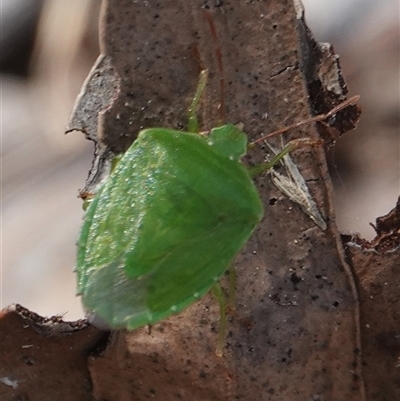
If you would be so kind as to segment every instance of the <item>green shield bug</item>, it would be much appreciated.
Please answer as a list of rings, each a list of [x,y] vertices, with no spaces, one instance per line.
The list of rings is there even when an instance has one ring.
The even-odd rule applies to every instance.
[[[102,318],[113,328],[125,328],[132,329],[158,321],[180,311],[205,294],[217,282],[248,239],[263,216],[263,209],[258,192],[247,169],[240,161],[247,148],[247,136],[233,125],[228,124],[214,129],[207,136],[161,128],[152,128],[141,131],[136,140],[122,157],[87,209],[78,245],[77,271],[78,275],[78,290],[86,308]]]
[[[86,310],[102,319],[113,329],[126,328],[132,330],[147,324],[152,324],[181,311],[208,292],[219,280],[252,234],[263,216],[263,206],[252,178],[269,169],[293,149],[300,141],[290,142],[269,162],[250,168],[245,167],[240,160],[247,152],[247,136],[236,126],[228,124],[212,129],[209,135],[199,135],[196,114],[197,105],[206,82],[207,73],[203,70],[189,113],[188,133],[165,128],[142,129],[137,138],[116,164],[108,178],[88,205],[78,243],[77,267],[78,291]],[[220,301],[222,316],[224,307]]]
[[[78,290],[87,311],[104,321],[113,329],[126,328],[130,330],[159,321],[181,311],[208,292],[219,280],[254,231],[263,216],[263,206],[252,178],[270,168],[296,147],[300,140],[290,142],[269,162],[248,169],[239,160],[247,152],[247,136],[231,123],[210,130],[209,135],[158,128],[145,129],[116,164],[109,177],[88,205],[78,244],[77,268]],[[197,132],[196,108],[206,81],[206,71],[203,71],[189,113],[189,128]],[[221,355],[225,324],[225,310],[220,288],[216,287],[215,294],[220,302],[221,320],[220,338],[217,354]]]

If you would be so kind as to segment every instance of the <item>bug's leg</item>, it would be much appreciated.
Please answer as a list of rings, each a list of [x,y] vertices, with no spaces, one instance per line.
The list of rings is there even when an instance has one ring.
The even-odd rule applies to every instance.
[[[265,172],[275,166],[285,156],[292,151],[297,147],[302,144],[311,145],[317,145],[322,144],[322,141],[305,138],[306,139],[298,139],[288,142],[281,151],[274,156],[270,161],[263,163],[257,165],[249,168],[249,172],[252,177],[256,177],[261,174]]]
[[[226,312],[226,298],[221,286],[218,282],[212,288],[212,293],[218,302],[220,311],[220,323],[218,339],[217,347],[215,352],[217,356],[222,357],[223,353],[223,349],[225,344],[226,328],[227,323]]]
[[[188,111],[188,131],[194,133],[199,133],[199,127],[197,115],[197,107],[205,87],[207,81],[208,75],[208,71],[203,69],[200,73],[198,82],[195,94]]]
[[[228,270],[229,274],[229,287],[228,304],[228,308],[233,310],[235,305],[236,289],[236,271],[233,265],[231,265]]]

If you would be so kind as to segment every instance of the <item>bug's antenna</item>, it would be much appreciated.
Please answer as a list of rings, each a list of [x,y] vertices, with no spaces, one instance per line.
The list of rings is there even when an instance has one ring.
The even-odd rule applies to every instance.
[[[222,53],[221,46],[219,42],[214,21],[212,14],[209,10],[205,9],[204,11],[205,17],[207,20],[211,33],[215,49],[220,78],[220,103],[218,108],[220,116],[220,124],[224,123],[225,117],[224,113],[225,109],[224,99],[225,97],[225,86],[224,69],[222,59]]]
[[[344,101],[333,108],[326,114],[320,114],[316,116],[307,119],[288,126],[275,131],[254,141],[250,144],[251,146],[255,144],[263,141],[270,138],[281,134],[291,129],[299,127],[303,125],[315,122],[320,122],[325,120],[333,116],[342,110],[348,107],[356,104],[360,98],[360,96],[356,95]]]

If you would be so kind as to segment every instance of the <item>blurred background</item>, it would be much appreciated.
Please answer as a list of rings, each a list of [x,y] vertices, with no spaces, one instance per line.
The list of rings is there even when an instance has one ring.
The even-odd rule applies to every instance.
[[[75,246],[83,213],[81,200],[77,198],[78,189],[83,187],[92,158],[93,145],[78,131],[64,136],[64,129],[76,97],[84,80],[99,52],[97,30],[100,0],[1,0],[1,22],[2,26],[0,64],[1,84],[2,195],[1,206],[1,308],[13,303],[19,303],[42,316],[63,315],[67,321],[83,317],[79,299],[75,297]],[[338,54],[351,95],[360,94],[363,112],[358,129],[343,137],[328,156],[335,187],[337,222],[342,232],[357,232],[367,239],[374,238],[374,230],[369,224],[393,208],[400,192],[399,87],[399,0],[303,0],[308,24],[318,41],[332,43]]]

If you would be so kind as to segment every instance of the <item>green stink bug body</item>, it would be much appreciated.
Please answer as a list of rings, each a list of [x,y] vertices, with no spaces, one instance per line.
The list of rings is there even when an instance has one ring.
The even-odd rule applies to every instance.
[[[233,125],[228,124],[212,130],[209,136],[160,128],[152,128],[141,131],[137,139],[123,156],[88,208],[78,243],[78,257],[77,264],[78,286],[85,308],[102,318],[113,328],[125,328],[132,329],[155,322],[181,311],[207,292],[224,273],[263,217],[263,209],[258,192],[247,169],[240,161],[247,148],[247,136]]]

